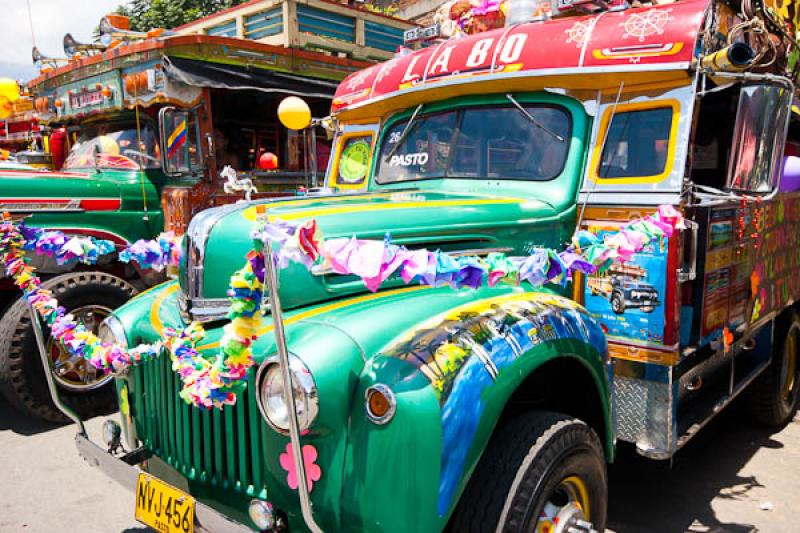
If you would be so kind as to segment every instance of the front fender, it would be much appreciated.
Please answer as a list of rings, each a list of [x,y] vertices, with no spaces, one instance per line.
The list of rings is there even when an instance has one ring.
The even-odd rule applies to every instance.
[[[526,378],[544,363],[567,356],[580,362],[593,376],[606,420],[606,427],[610,429],[606,339],[600,327],[583,308],[568,299],[546,293],[515,293],[476,300],[460,305],[407,329],[367,362],[356,391],[347,457],[345,489],[342,508],[355,510],[343,518],[346,530],[437,531],[444,527],[482,453],[507,402]],[[367,420],[364,409],[356,403],[364,398],[366,388],[375,383],[389,384],[397,398],[397,411],[390,423],[381,427]]]

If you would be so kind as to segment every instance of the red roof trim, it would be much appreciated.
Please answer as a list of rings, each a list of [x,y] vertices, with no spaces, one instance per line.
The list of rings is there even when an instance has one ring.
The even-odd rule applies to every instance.
[[[159,39],[153,38],[114,48],[103,53],[81,58],[45,74],[41,74],[27,83],[28,87],[34,87],[46,80],[54,78],[71,71],[119,57],[154,50],[160,50],[184,45],[201,44],[222,45],[266,53],[273,53],[282,55],[298,57],[357,68],[364,68],[373,64],[369,62],[331,56],[322,53],[276,46],[245,39],[203,35],[181,35]]]

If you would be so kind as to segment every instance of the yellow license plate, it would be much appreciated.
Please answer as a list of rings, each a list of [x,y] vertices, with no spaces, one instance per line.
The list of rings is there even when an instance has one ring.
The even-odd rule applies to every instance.
[[[139,521],[151,527],[161,533],[193,533],[195,499],[187,494],[147,474],[141,473],[138,478],[136,493],[135,518]]]

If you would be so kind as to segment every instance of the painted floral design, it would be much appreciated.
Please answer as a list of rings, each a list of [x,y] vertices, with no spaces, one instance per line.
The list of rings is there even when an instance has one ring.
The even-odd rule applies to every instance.
[[[321,478],[321,467],[315,463],[318,457],[318,453],[313,445],[304,445],[302,448],[303,459],[305,468],[308,491],[312,492],[313,483]],[[294,490],[298,488],[299,482],[295,466],[291,442],[286,444],[286,452],[280,455],[279,460],[281,467],[288,472],[287,479],[287,483],[290,488]]]

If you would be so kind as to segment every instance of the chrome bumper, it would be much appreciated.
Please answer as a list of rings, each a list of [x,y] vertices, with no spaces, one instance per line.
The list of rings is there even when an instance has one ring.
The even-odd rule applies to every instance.
[[[119,457],[113,455],[95,444],[84,435],[78,433],[75,438],[76,446],[80,456],[84,458],[91,466],[99,468],[110,477],[133,492],[136,488],[138,476],[142,471],[134,462],[143,460],[146,456],[135,451]],[[219,532],[232,533],[253,533],[254,530],[238,522],[231,520],[210,507],[198,501],[195,501],[195,524],[194,531],[204,533],[215,533]]]

